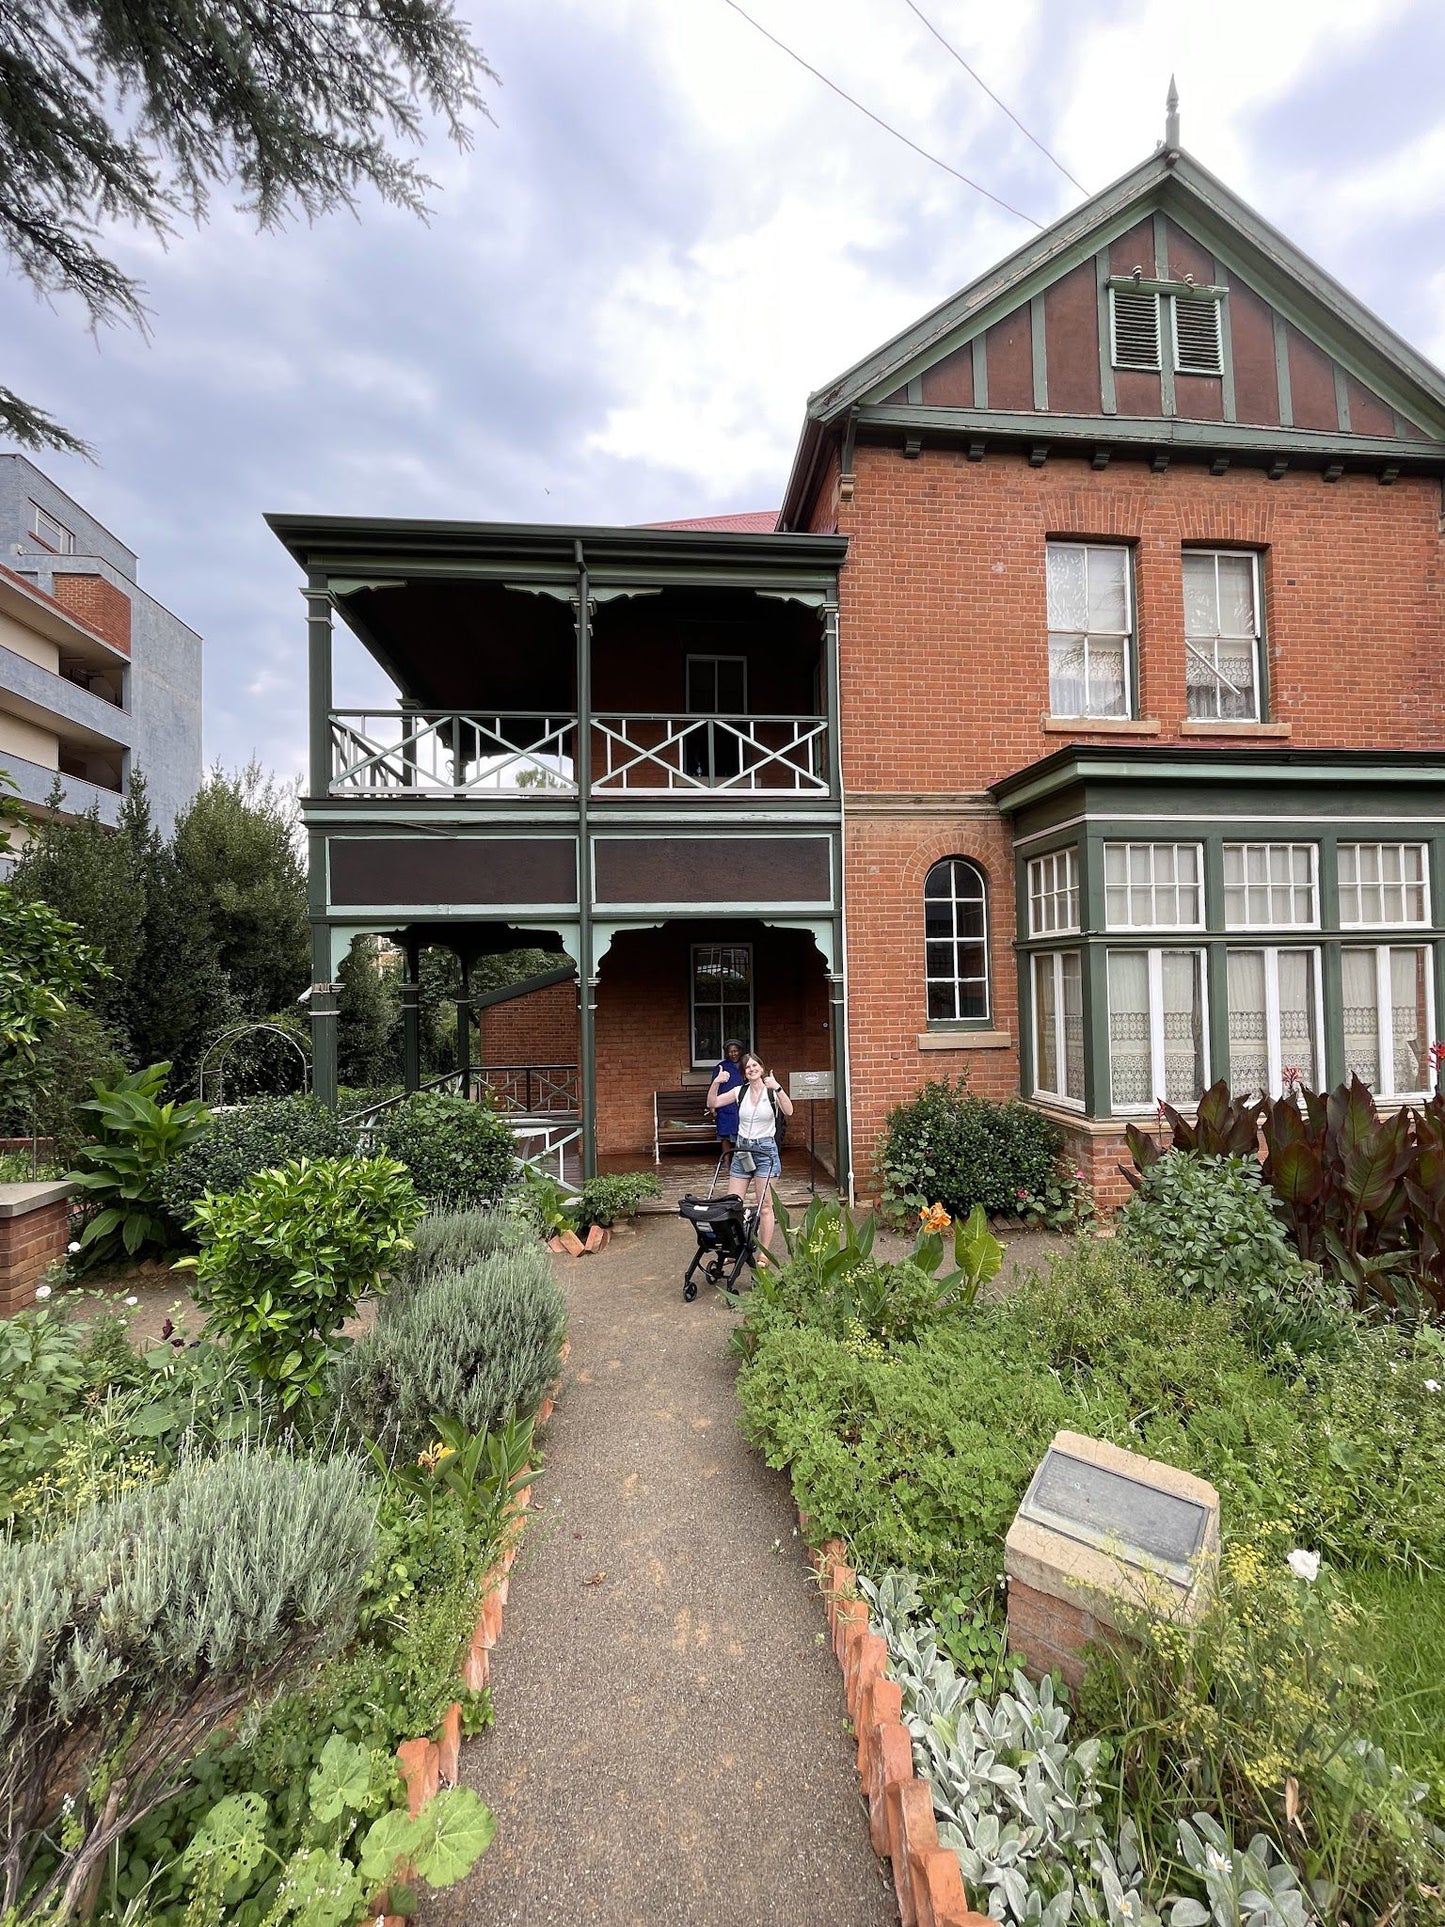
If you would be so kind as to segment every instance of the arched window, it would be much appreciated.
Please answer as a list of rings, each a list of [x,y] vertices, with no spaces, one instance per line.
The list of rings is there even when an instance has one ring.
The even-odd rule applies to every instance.
[[[989,1013],[987,933],[987,885],[982,871],[970,859],[949,856],[932,865],[924,884],[927,1007],[929,1022],[987,1020]]]

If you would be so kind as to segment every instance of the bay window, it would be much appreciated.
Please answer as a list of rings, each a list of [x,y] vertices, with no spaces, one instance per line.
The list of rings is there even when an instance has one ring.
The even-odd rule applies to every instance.
[[[1048,612],[1050,713],[1056,717],[1127,718],[1131,713],[1130,660],[1133,642],[1133,603],[1129,549],[1123,546],[1050,541],[1047,546],[1047,608]]]
[[[1303,843],[1224,844],[1224,920],[1226,929],[1264,929],[1317,926],[1317,846]]]
[[[1034,997],[1034,1065],[1036,1094],[1073,1107],[1082,1107],[1084,1099],[1084,1040],[1081,953],[1075,950],[1035,955],[1032,962]]]
[[[1341,927],[1373,927],[1404,926],[1427,923],[1429,916],[1425,845],[1417,843],[1341,843],[1338,847],[1339,910]]]
[[[1030,934],[1034,936],[1076,932],[1079,928],[1079,896],[1077,852],[1070,847],[1032,860],[1028,865],[1029,917]]]
[[[1323,1049],[1320,1022],[1320,955],[1319,950],[1270,948],[1231,948],[1227,954],[1229,1086],[1236,1095],[1257,1091],[1273,1097],[1299,1084],[1318,1089],[1322,1081]]]
[[[1169,928],[1203,929],[1203,869],[1200,847],[1195,844],[1147,843],[1109,843],[1104,846],[1105,894],[1105,925],[1110,930]]]
[[[1356,1074],[1377,1095],[1393,1099],[1427,1094],[1431,1081],[1430,1039],[1432,1034],[1431,953],[1425,946],[1346,947],[1341,954],[1346,1078]]]
[[[1113,1111],[1152,1110],[1161,1100],[1177,1106],[1193,1103],[1205,1087],[1206,1020],[1203,957],[1198,950],[1153,949],[1108,951],[1108,1013],[1110,1092]]]

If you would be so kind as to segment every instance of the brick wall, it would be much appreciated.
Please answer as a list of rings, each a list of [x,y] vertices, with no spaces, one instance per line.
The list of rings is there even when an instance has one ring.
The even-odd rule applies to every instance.
[[[578,1065],[580,1048],[577,983],[560,982],[484,1009],[479,1015],[478,1061],[485,1065]]]
[[[85,623],[115,647],[129,654],[131,647],[131,602],[124,592],[99,575],[57,571],[53,578],[54,599],[77,619]]]
[[[1201,464],[1180,463],[1155,476],[1140,462],[1120,462],[1096,474],[1083,459],[1056,457],[1035,469],[1018,453],[997,452],[974,464],[961,452],[930,450],[909,461],[893,449],[859,447],[852,500],[839,506],[837,519],[851,546],[840,589],[844,777],[848,791],[973,792],[1073,740],[1116,740],[1107,732],[1057,734],[1040,728],[1048,703],[1044,543],[1056,535],[1122,539],[1134,544],[1140,660],[1140,715],[1161,724],[1153,743],[1209,741],[1186,730],[1181,543],[1214,542],[1262,549],[1271,716],[1290,725],[1292,747],[1433,748],[1445,741],[1439,644],[1442,577],[1439,482],[1405,476],[1388,488],[1364,474],[1325,484],[1318,473],[1294,472],[1273,483],[1259,470],[1233,469],[1216,478]]]
[[[672,924],[657,930],[626,932],[615,937],[600,966],[596,1024],[598,1072],[598,1150],[603,1156],[644,1155],[650,1163],[653,1139],[653,1092],[678,1087],[691,1068],[689,1030],[690,943],[700,940],[752,941],[754,949],[756,1047],[780,1076],[798,1069],[828,1070],[832,1065],[827,978],[821,957],[806,933],[734,925],[719,929]],[[832,1107],[819,1104],[816,1122],[820,1151],[832,1146]],[[789,1145],[807,1143],[807,1106],[798,1106],[798,1124],[790,1126]]]
[[[51,1265],[64,1259],[69,1237],[69,1206],[63,1195],[11,1216],[0,1216],[0,1317],[7,1317],[35,1303],[35,1288]],[[17,1192],[26,1188],[17,1186],[6,1188]],[[46,1193],[55,1188],[46,1184]]]
[[[994,452],[975,464],[961,451],[928,450],[908,460],[895,449],[858,447],[851,500],[840,501],[832,469],[814,497],[811,525],[847,533],[851,551],[840,582],[840,667],[847,824],[845,844],[854,1151],[860,1190],[875,1184],[869,1161],[887,1110],[927,1078],[968,1069],[974,1089],[999,1098],[1017,1090],[1020,1076],[1010,830],[984,793],[988,784],[1075,741],[1210,744],[1248,755],[1251,739],[1186,732],[1181,545],[1208,541],[1262,550],[1271,719],[1290,725],[1289,747],[1432,748],[1445,742],[1445,690],[1440,665],[1442,554],[1439,483],[1404,477],[1388,488],[1363,474],[1326,485],[1318,473],[1292,473],[1273,483],[1259,470],[1233,469],[1216,478],[1201,464],[1177,463],[1161,476],[1130,460],[1096,473],[1083,458],[1056,457],[1033,469],[1020,453]],[[1139,716],[1159,723],[1153,733],[1044,730],[1048,691],[1045,543],[1056,535],[1125,539],[1134,546],[1139,646]],[[1009,1034],[1007,1049],[924,1053],[922,877],[936,858],[971,856],[989,877],[994,1028]],[[1078,1133],[1077,1152],[1106,1209],[1124,1200],[1122,1135],[1105,1142]],[[1254,742],[1277,750],[1278,734]]]

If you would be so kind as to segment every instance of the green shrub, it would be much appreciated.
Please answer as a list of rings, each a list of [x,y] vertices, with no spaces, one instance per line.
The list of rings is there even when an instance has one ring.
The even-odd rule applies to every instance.
[[[204,1132],[209,1114],[199,1102],[160,1101],[170,1065],[158,1062],[108,1088],[96,1082],[94,1098],[79,1108],[89,1118],[95,1138],[81,1148],[77,1170],[68,1175],[90,1208],[75,1264],[81,1269],[116,1260],[168,1254],[180,1241],[177,1224],[164,1208],[160,1189],[162,1168]]]
[[[495,1205],[514,1177],[515,1140],[504,1118],[484,1106],[458,1096],[422,1092],[382,1113],[370,1130],[371,1146],[405,1164],[420,1195],[430,1202],[459,1208]]]
[[[1055,1176],[1062,1140],[1059,1130],[1041,1114],[1017,1101],[1001,1104],[968,1093],[966,1079],[929,1081],[913,1100],[890,1111],[878,1155],[884,1178],[884,1206],[893,1216],[911,1218],[928,1205],[940,1202],[954,1218],[966,1217],[976,1203],[990,1216],[1018,1216],[1027,1200],[1046,1196]]]
[[[519,1252],[535,1248],[537,1240],[528,1223],[506,1210],[472,1208],[460,1210],[439,1209],[428,1212],[413,1229],[410,1248],[399,1261],[393,1278],[392,1306],[399,1292],[417,1288],[440,1274],[457,1273],[500,1253]]]
[[[1301,1263],[1275,1211],[1257,1165],[1242,1158],[1173,1151],[1143,1170],[1136,1193],[1121,1215],[1121,1234],[1139,1247],[1180,1290],[1221,1295],[1235,1306],[1239,1325],[1266,1352],[1287,1346],[1292,1353],[1348,1351],[1354,1341],[1354,1329],[1339,1291],[1324,1285],[1316,1269]]]
[[[1146,1858],[1165,1846],[1156,1872],[1171,1873],[1168,1842],[1179,1822],[1201,1810],[1233,1821],[1237,1835],[1261,1829],[1294,1862],[1323,1922],[1440,1919],[1419,1883],[1438,1883],[1445,1868],[1421,1803],[1425,1789],[1368,1742],[1375,1719],[1376,1684],[1359,1664],[1361,1616],[1329,1571],[1312,1583],[1290,1571],[1290,1537],[1275,1531],[1225,1545],[1217,1590],[1190,1627],[1137,1612],[1126,1620],[1129,1637],[1099,1649],[1085,1679],[1082,1711],[1094,1729],[1129,1733],[1118,1759],[1121,1803],[1144,1823]]]
[[[577,1213],[577,1229],[582,1232],[595,1225],[610,1228],[619,1218],[636,1216],[643,1202],[661,1196],[661,1186],[657,1177],[651,1171],[594,1177],[586,1181],[581,1189]]]
[[[955,1593],[981,1601],[994,1585],[1008,1522],[1055,1429],[1066,1426],[1196,1473],[1219,1488],[1226,1530],[1236,1534],[1279,1523],[1342,1565],[1445,1569],[1445,1394],[1431,1392],[1433,1353],[1408,1347],[1395,1331],[1361,1331],[1347,1357],[1309,1359],[1289,1378],[1271,1371],[1237,1329],[1227,1301],[1178,1292],[1126,1241],[1084,1239],[1005,1299],[980,1303],[969,1318],[939,1320],[910,1343],[862,1347],[764,1310],[738,1391],[747,1429],[775,1465],[791,1467],[797,1499],[823,1532],[851,1540],[858,1568],[876,1573],[900,1564],[919,1572],[934,1604]]]
[[[231,1195],[205,1198],[195,1208],[192,1222],[202,1241],[201,1253],[180,1263],[195,1270],[197,1293],[207,1308],[207,1331],[228,1343],[284,1410],[325,1390],[325,1372],[342,1325],[355,1314],[359,1301],[409,1246],[408,1234],[422,1213],[411,1179],[399,1163],[379,1157],[301,1160],[255,1175]]]
[[[54,1157],[63,1171],[75,1162],[90,1130],[80,1106],[94,1095],[95,1083],[110,1087],[127,1074],[121,1040],[96,1014],[80,1005],[70,1005],[53,1026],[42,1034],[28,1059],[18,1056],[0,1068],[0,1136],[37,1136],[51,1140]]]
[[[167,1483],[145,1487],[86,1512],[52,1538],[22,1546],[0,1542],[0,1867],[5,1868],[0,1908],[17,1906],[44,1839],[41,1831],[56,1772],[84,1772],[103,1759],[117,1812],[83,1801],[72,1816],[60,1857],[26,1900],[37,1914],[53,1895],[71,1907],[111,1837],[146,1812],[215,1726],[326,1644],[338,1641],[351,1621],[373,1546],[373,1510],[359,1466],[340,1460],[321,1464],[240,1452],[184,1467]]]
[[[433,1440],[438,1418],[454,1420],[473,1434],[533,1411],[559,1369],[567,1303],[544,1253],[539,1249],[500,1253],[458,1273],[433,1275],[417,1290],[384,1302],[376,1327],[337,1362],[333,1384],[339,1419],[350,1434],[378,1442],[389,1459],[414,1458]]]
[[[356,1134],[342,1125],[336,1113],[312,1097],[261,1098],[230,1110],[214,1112],[202,1135],[170,1159],[160,1176],[159,1189],[162,1200],[179,1223],[187,1223],[193,1205],[207,1192],[229,1194],[260,1171],[276,1168],[294,1158],[330,1158],[355,1153]]]

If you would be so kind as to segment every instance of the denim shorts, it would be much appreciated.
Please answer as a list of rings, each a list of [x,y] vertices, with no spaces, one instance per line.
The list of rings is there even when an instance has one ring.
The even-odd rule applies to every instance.
[[[734,1178],[745,1178],[753,1174],[762,1181],[780,1176],[780,1156],[775,1139],[752,1140],[738,1138],[729,1174]],[[756,1164],[756,1172],[750,1175],[741,1163],[739,1154],[744,1151],[750,1152]]]

